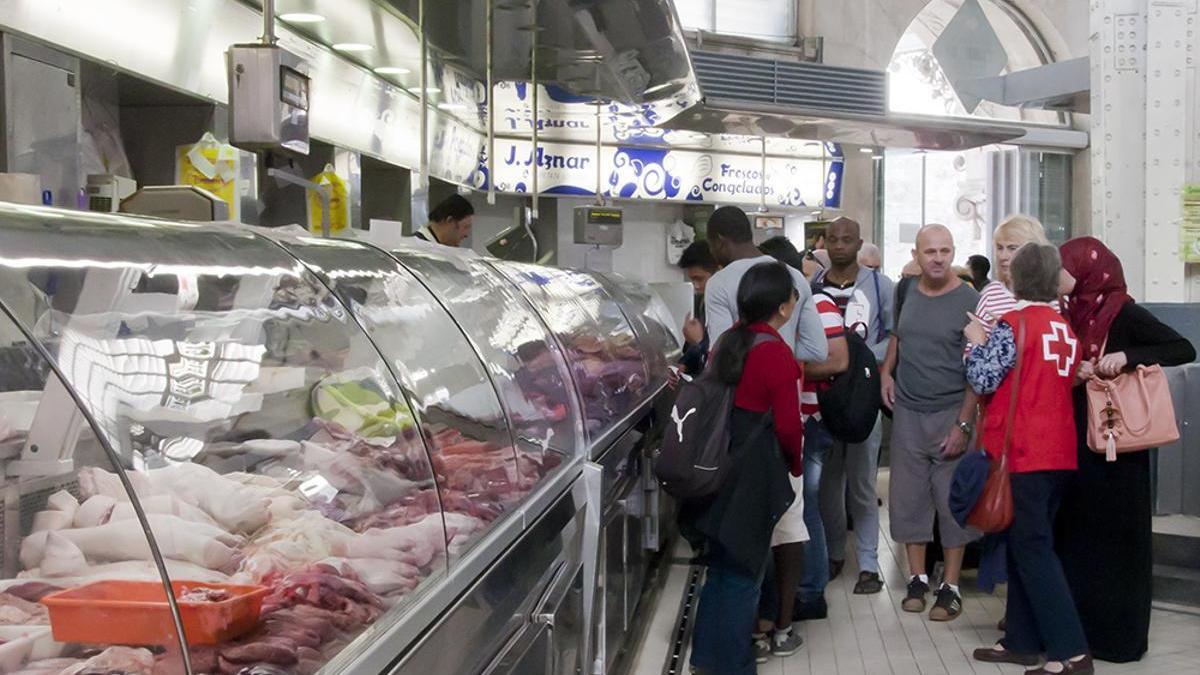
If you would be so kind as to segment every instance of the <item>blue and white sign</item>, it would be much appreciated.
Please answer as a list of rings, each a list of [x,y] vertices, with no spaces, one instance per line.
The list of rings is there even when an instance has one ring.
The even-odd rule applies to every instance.
[[[495,189],[503,192],[528,193],[532,191],[533,171],[538,170],[539,189],[543,194],[595,195],[597,180],[597,160],[601,163],[599,170],[600,190],[610,198],[755,204],[764,199],[768,207],[840,207],[843,162],[840,157],[825,159],[767,157],[765,175],[760,157],[676,149],[621,146],[602,147],[602,155],[598,160],[594,146],[556,143],[542,143],[535,156],[531,142],[498,138],[494,177],[488,177],[485,157],[469,183],[480,190],[487,189],[493,179]]]

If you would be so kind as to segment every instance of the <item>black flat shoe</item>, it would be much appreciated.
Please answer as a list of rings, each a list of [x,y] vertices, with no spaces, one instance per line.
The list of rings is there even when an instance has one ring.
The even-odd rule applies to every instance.
[[[1012,664],[1024,666],[1033,666],[1038,664],[1040,659],[1037,655],[1033,655],[1019,654],[1002,647],[999,649],[994,647],[990,648],[979,648],[974,650],[973,654],[973,658],[977,661],[988,663],[997,663]]]
[[[829,580],[832,581],[841,575],[845,562],[844,560],[838,561],[831,559],[829,561]]]
[[[822,620],[827,618],[828,614],[828,609],[827,604],[823,597],[821,599],[805,602],[797,601],[793,613],[793,621],[799,621]]]
[[[874,572],[862,571],[860,574],[857,582],[853,590],[853,594],[863,595],[880,593],[883,588],[883,583],[879,574]]]

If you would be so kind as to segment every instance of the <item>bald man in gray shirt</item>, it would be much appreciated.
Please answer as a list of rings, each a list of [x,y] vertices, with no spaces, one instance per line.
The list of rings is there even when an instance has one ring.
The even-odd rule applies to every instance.
[[[949,508],[949,496],[954,470],[974,432],[976,396],[966,382],[963,354],[965,346],[964,331],[979,295],[954,274],[952,266],[956,254],[952,233],[943,225],[928,225],[920,230],[912,256],[921,268],[921,277],[906,287],[903,308],[896,322],[881,375],[884,403],[894,410],[891,445],[889,494],[890,528],[893,539],[905,545],[911,575],[902,609],[912,612],[923,612],[930,589],[925,570],[925,546],[932,541],[935,514],[944,551],[945,582],[936,592],[931,621],[954,621],[962,612],[962,601],[958,586],[965,547],[978,534],[958,526]]]

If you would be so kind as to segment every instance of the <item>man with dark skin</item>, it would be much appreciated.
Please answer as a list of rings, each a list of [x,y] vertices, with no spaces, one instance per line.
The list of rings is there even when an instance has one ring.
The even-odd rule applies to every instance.
[[[807,450],[815,455],[816,469],[820,474],[820,496],[822,532],[810,533],[813,542],[801,591],[802,603],[798,614],[803,618],[821,618],[824,608],[822,599],[825,580],[838,576],[846,559],[847,509],[853,518],[859,571],[854,590],[857,594],[879,593],[883,587],[878,564],[879,505],[876,487],[879,451],[882,438],[881,422],[877,419],[870,436],[862,443],[850,443],[822,434],[827,443],[815,443]],[[830,223],[825,234],[825,244],[831,265],[814,279],[814,292],[820,292],[832,299],[841,313],[845,329],[862,337],[880,363],[885,357],[892,313],[893,283],[886,277],[859,264],[858,257],[863,245],[860,224],[844,216]]]

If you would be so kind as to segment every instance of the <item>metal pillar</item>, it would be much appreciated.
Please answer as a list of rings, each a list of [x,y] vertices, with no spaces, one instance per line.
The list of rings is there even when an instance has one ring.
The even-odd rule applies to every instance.
[[[1180,302],[1189,300],[1185,267],[1179,258],[1182,185],[1190,178],[1188,170],[1197,160],[1191,129],[1200,118],[1195,94],[1198,83],[1192,55],[1196,40],[1197,2],[1173,0],[1093,0],[1090,6],[1092,90],[1092,231],[1121,257],[1132,294],[1143,301]]]

